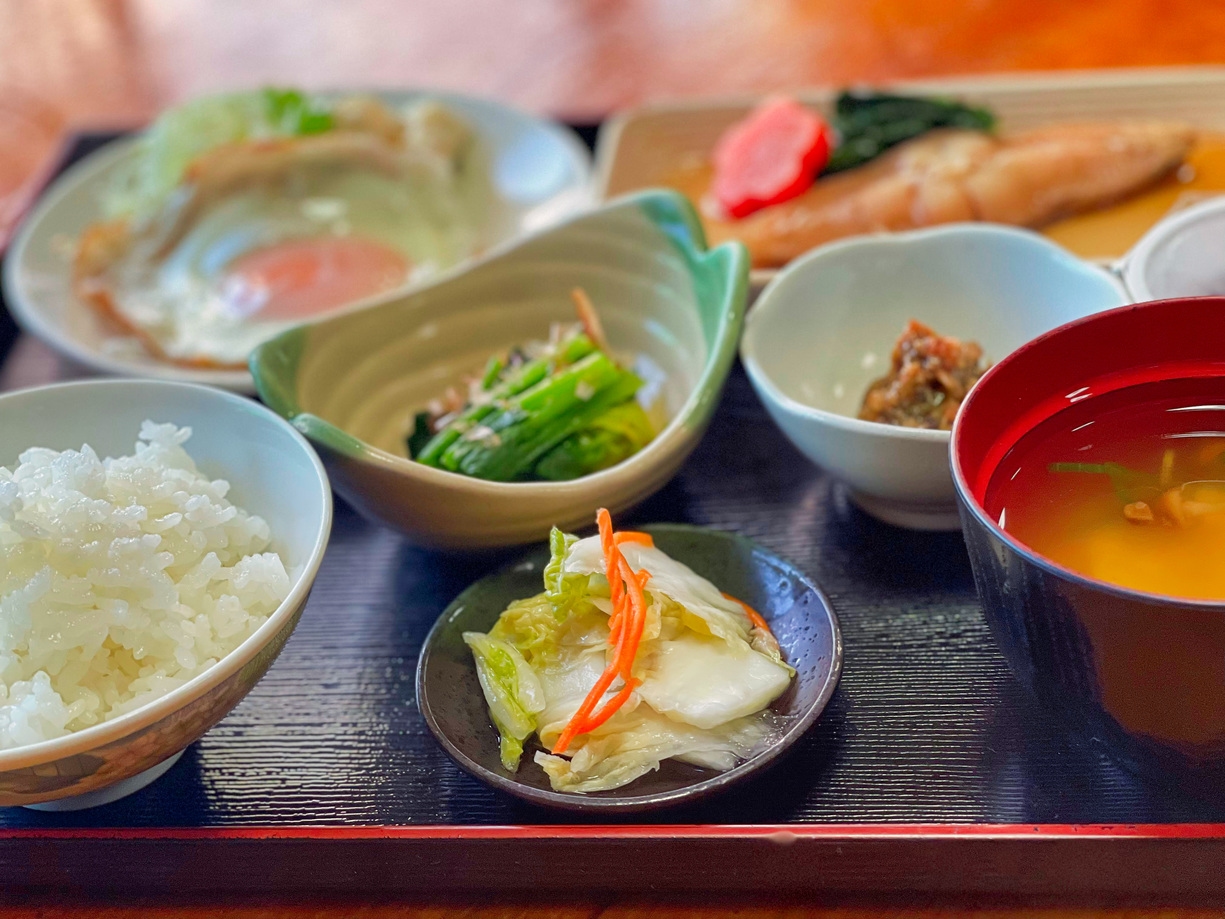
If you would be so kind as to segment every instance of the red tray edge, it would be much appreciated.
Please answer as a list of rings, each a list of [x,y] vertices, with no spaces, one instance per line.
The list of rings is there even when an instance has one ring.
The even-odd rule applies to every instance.
[[[1175,824],[856,824],[786,825],[677,825],[423,826],[328,826],[324,825],[219,827],[96,828],[0,828],[0,840],[49,839],[172,840],[357,840],[394,839],[429,840],[572,839],[757,839],[784,844],[799,840],[848,838],[869,839],[952,837],[1013,839],[1108,838],[1157,839],[1225,839],[1225,823],[1183,823]]]

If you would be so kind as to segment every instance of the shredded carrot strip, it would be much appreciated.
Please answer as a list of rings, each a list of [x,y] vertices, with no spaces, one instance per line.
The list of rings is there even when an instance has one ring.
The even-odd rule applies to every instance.
[[[620,644],[618,658],[614,660],[614,665],[625,680],[631,679],[631,670],[645,626],[646,614],[646,604],[642,589],[650,575],[645,572],[634,572],[622,557],[620,563],[622,575],[625,579],[632,617],[625,628],[624,639]]]
[[[624,594],[622,582],[617,575],[618,569],[617,560],[620,556],[610,514],[604,507],[597,511],[597,522],[605,564],[605,572],[609,585],[612,608],[609,621],[610,636],[609,640],[613,645],[618,642],[623,622],[624,604]]]
[[[582,725],[581,733],[589,733],[600,727],[625,704],[633,690],[640,686],[642,681],[635,679],[630,679],[623,686],[616,696],[609,700],[604,707],[590,716]]]
[[[632,666],[645,625],[646,606],[641,589],[650,575],[645,572],[634,572],[621,557],[619,570],[625,578],[632,611],[623,611],[623,628],[613,658],[601,678],[601,682],[610,675],[620,675],[625,682],[621,691],[596,714],[585,717],[577,729],[576,734],[588,733],[605,722],[624,705],[633,690],[640,682],[632,677]],[[624,624],[626,615],[632,615],[628,625]]]
[[[752,607],[743,601],[727,593],[723,593],[723,597],[740,605],[744,610],[754,627],[761,629],[768,634],[772,634],[770,627],[764,618]]]
[[[589,297],[581,287],[577,287],[571,290],[571,297],[576,309],[577,314],[585,332],[598,349],[607,353],[609,349],[608,343],[598,315]]]
[[[654,547],[653,537],[648,533],[637,531],[621,531],[616,533],[614,539],[618,546],[625,543],[635,543],[644,545],[650,547]]]
[[[620,605],[623,595],[622,585],[617,575],[618,568],[617,559],[621,557],[617,545],[610,515],[606,508],[600,508],[597,512],[597,522],[605,565],[605,573],[609,584],[611,600],[615,611]]]
[[[623,534],[613,532],[611,515],[602,507],[596,514],[613,609],[609,621],[609,641],[615,647],[606,668],[565,727],[551,751],[555,754],[563,753],[577,735],[587,733],[603,724],[625,704],[633,690],[640,682],[632,678],[632,667],[645,627],[647,606],[642,590],[650,576],[647,571],[634,572],[618,548],[622,536],[628,536],[631,541],[643,541],[639,537],[650,539],[649,535],[630,532]],[[593,715],[599,702],[617,675],[626,681],[620,691]]]
[[[602,674],[583,701],[578,709],[559,737],[552,750],[553,754],[559,754],[565,751],[574,737],[583,732],[583,726],[617,674],[609,668]]]

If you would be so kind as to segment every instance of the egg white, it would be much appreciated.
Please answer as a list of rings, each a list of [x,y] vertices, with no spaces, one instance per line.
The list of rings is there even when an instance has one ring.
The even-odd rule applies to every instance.
[[[258,312],[250,314],[234,302],[233,284],[227,285],[228,268],[245,253],[292,239],[331,237],[356,237],[382,244],[402,254],[410,265],[406,283],[416,283],[478,252],[482,245],[482,190],[479,182],[467,182],[427,169],[407,167],[403,176],[390,176],[357,165],[329,170],[289,171],[274,183],[232,192],[202,210],[171,250],[161,253],[157,231],[134,234],[132,244],[108,271],[111,305],[124,323],[141,331],[170,360],[241,366],[256,346],[302,320],[261,318]]]

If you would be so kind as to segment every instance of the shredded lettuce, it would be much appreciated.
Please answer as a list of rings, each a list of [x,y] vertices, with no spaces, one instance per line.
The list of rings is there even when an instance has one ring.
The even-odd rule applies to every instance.
[[[332,116],[321,102],[295,90],[267,89],[259,91],[225,94],[192,100],[166,111],[148,128],[139,141],[138,151],[126,171],[117,176],[104,198],[103,205],[108,218],[129,216],[141,220],[154,212],[179,185],[189,165],[201,155],[219,146],[257,138],[298,136],[320,133],[333,127]]]
[[[335,121],[330,111],[317,100],[310,98],[298,90],[287,89],[265,88],[262,93],[267,119],[277,132],[286,136],[301,136],[322,133],[335,128]]]
[[[519,652],[510,644],[482,633],[464,632],[462,638],[474,654],[479,680],[489,708],[491,717],[501,736],[500,754],[503,767],[509,772],[515,772],[523,751],[523,742],[536,731],[536,715],[545,708],[545,697],[538,678]]]

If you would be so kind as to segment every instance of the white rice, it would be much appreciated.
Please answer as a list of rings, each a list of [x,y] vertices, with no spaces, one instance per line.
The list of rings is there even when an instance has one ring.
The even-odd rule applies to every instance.
[[[291,581],[281,558],[271,550],[268,524],[226,500],[229,482],[205,478],[183,447],[192,429],[144,421],[133,456],[101,460],[89,446],[61,452],[36,447],[23,453],[15,470],[0,467],[0,750],[52,739],[123,714],[178,687],[207,669],[251,635],[288,595]]]

